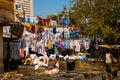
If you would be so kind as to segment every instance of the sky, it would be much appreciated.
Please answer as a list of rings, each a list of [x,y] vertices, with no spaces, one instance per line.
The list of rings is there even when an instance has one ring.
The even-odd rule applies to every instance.
[[[66,6],[67,6],[68,9],[69,4],[69,0],[33,0],[34,2],[34,16],[39,16],[43,18],[46,18],[48,16],[46,15],[52,14],[56,14],[60,12],[62,9],[63,11],[63,7]]]

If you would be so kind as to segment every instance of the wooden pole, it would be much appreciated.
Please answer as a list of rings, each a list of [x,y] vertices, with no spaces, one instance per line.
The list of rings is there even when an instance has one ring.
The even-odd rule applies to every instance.
[[[119,46],[115,48],[117,48],[117,55],[118,65],[120,62],[120,47]]]
[[[1,44],[0,49],[0,73],[3,73],[4,71],[3,56],[3,29],[1,25],[0,26],[0,46]]]

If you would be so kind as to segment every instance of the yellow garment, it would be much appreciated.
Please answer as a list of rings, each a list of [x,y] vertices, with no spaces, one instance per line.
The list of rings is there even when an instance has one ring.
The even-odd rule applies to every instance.
[[[32,64],[32,59],[30,58],[26,58],[28,59],[25,59],[24,65],[28,64]]]
[[[53,44],[51,40],[48,40],[48,49],[53,49]]]
[[[76,56],[75,53],[73,53],[69,56]]]
[[[46,26],[42,26],[42,28],[46,29],[48,27]]]
[[[25,26],[30,27],[31,27],[30,23],[25,23]]]
[[[31,30],[31,25],[29,23],[25,23],[26,30],[29,31]]]
[[[38,30],[38,26],[35,25],[35,32],[36,34]]]
[[[78,55],[81,56],[86,56],[86,54],[85,53],[79,52]]]

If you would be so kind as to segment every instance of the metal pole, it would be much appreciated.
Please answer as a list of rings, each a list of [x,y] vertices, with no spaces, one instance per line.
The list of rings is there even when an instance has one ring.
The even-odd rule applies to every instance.
[[[23,2],[22,4],[23,16],[24,22],[25,20],[25,12]]]

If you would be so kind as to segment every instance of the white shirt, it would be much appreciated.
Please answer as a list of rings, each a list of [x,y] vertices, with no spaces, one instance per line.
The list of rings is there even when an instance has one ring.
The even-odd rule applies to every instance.
[[[110,54],[111,55],[109,52],[108,54],[106,54],[105,58],[106,56],[106,63],[111,63],[112,61]]]
[[[74,40],[75,51],[78,52],[80,52],[80,46],[81,48],[79,40]]]

